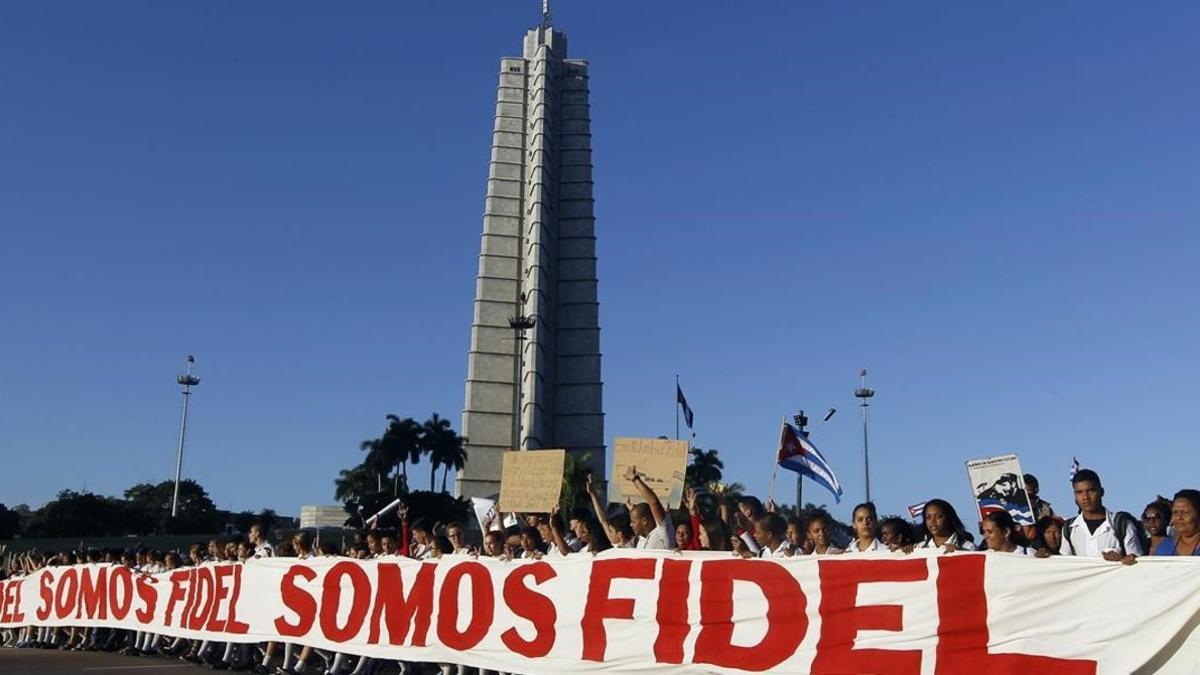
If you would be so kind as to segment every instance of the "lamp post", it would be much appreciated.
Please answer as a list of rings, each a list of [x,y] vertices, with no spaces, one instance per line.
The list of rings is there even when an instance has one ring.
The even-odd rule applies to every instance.
[[[536,325],[536,320],[535,316],[518,315],[509,317],[509,325],[514,331],[513,405],[513,413],[512,446],[514,450],[521,449],[521,407],[523,371],[523,343],[526,337],[525,333]],[[521,308],[524,306],[525,297],[522,293],[521,300]]]
[[[869,401],[875,394],[874,390],[866,386],[866,380],[867,370],[863,368],[860,372],[861,385],[855,392],[855,396],[861,400],[860,406],[862,411],[863,431],[863,456],[865,483],[865,501],[870,501],[870,479],[868,433],[868,417]]]
[[[177,516],[182,463],[189,410],[190,394],[190,388],[200,383],[200,379],[192,374],[192,369],[195,361],[193,355],[187,355],[187,368],[185,373],[177,376],[176,380],[182,387],[182,397],[183,401],[180,428],[177,451],[177,462],[171,512],[172,519]]]

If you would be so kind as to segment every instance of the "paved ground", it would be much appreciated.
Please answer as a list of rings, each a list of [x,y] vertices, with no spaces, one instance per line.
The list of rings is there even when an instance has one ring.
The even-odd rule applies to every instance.
[[[218,671],[173,659],[157,657],[135,657],[103,652],[72,652],[53,650],[0,648],[0,675],[119,675],[126,672],[135,675],[182,675],[218,672],[227,673],[231,671]],[[377,671],[381,675],[397,674],[399,670],[389,663]],[[313,668],[307,672],[320,673],[321,669]]]
[[[54,650],[26,649],[0,649],[0,674],[7,675],[99,675],[129,673],[137,675],[180,675],[184,673],[213,672],[192,664],[163,658],[133,657],[101,652],[69,652]]]

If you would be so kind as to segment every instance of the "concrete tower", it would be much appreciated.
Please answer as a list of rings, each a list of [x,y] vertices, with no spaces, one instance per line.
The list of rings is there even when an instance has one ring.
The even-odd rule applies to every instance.
[[[548,21],[526,33],[522,58],[502,58],[468,364],[462,430],[467,439],[468,463],[458,476],[456,492],[461,496],[487,496],[498,492],[502,452],[512,449],[562,448],[578,455],[588,454],[588,464],[602,477],[606,464],[603,420],[588,78],[587,62],[567,58],[567,36],[551,27]]]

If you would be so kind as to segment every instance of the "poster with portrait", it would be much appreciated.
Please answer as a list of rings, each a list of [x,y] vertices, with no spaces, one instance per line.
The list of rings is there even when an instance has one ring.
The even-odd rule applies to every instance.
[[[994,511],[1007,510],[1018,525],[1033,525],[1035,520],[1019,463],[1016,453],[1000,456],[970,460],[966,464],[969,479],[981,519]]]

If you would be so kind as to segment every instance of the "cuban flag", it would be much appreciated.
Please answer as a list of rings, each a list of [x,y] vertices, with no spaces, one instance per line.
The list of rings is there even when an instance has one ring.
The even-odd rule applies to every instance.
[[[915,520],[921,518],[923,513],[926,502],[921,502],[907,507],[911,519]]]
[[[689,429],[694,429],[693,425],[694,417],[693,412],[688,403],[678,383],[677,384],[677,404],[682,407],[682,411],[684,416],[684,421]]]
[[[796,472],[808,477],[831,492],[838,504],[843,493],[840,482],[823,456],[804,434],[800,433],[794,426],[785,422],[782,429],[778,459],[779,466]]]

